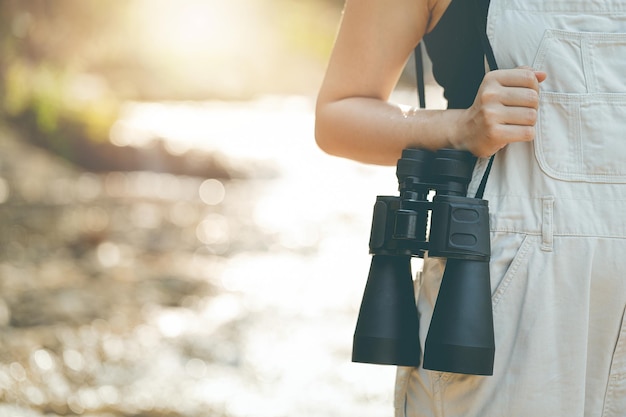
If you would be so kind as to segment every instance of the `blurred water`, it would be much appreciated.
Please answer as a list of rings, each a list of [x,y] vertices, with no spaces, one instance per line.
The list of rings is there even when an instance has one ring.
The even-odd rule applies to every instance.
[[[397,185],[394,167],[375,167],[327,156],[315,146],[313,136],[313,100],[301,97],[266,97],[253,102],[161,103],[130,103],[110,135],[118,146],[142,146],[160,139],[174,155],[203,148],[221,156],[228,164],[270,167],[275,176],[262,175],[248,179],[198,178],[144,172],[95,174],[75,171],[16,141],[3,131],[0,156],[0,213],[6,227],[0,238],[0,345],[3,358],[0,373],[0,416],[79,415],[96,417],[146,416],[232,417],[331,416],[392,416],[394,367],[350,363],[351,340],[370,261],[367,244],[375,195],[396,195]],[[399,97],[411,103],[412,95]]]
[[[136,145],[150,137],[163,138],[174,153],[196,148],[223,153],[227,158],[261,160],[279,169],[278,179],[257,183],[254,198],[241,197],[237,204],[252,206],[253,221],[271,240],[266,251],[246,251],[227,259],[218,280],[222,291],[213,301],[203,320],[215,323],[248,311],[251,321],[244,338],[242,352],[249,373],[233,369],[231,374],[204,378],[200,386],[221,388],[208,397],[234,416],[392,416],[394,367],[350,363],[351,339],[370,261],[367,245],[373,204],[376,195],[396,195],[395,167],[376,167],[331,157],[322,153],[313,142],[313,100],[306,97],[266,97],[250,103],[170,103],[129,105],[113,140]],[[433,108],[445,106],[438,88],[428,87],[428,105]],[[392,99],[397,102],[414,104],[414,91],[396,91]],[[213,390],[201,389],[204,395]]]
[[[203,320],[215,323],[247,312],[251,321],[243,339],[242,354],[247,370],[234,369],[202,378],[200,392],[233,416],[264,416],[301,415],[311,416],[392,415],[393,368],[354,364],[350,362],[351,338],[370,260],[367,250],[372,204],[377,194],[394,194],[397,186],[393,168],[372,167],[330,157],[319,151],[313,140],[313,104],[310,99],[299,97],[269,97],[250,103],[166,104],[130,105],[113,138],[121,144],[134,144],[151,137],[165,138],[174,151],[197,148],[221,152],[228,158],[261,160],[279,169],[279,177],[270,181],[258,181],[253,198],[242,197],[237,204],[251,205],[254,222],[269,238],[267,251],[244,251],[226,260],[217,283],[223,291],[213,300]]]

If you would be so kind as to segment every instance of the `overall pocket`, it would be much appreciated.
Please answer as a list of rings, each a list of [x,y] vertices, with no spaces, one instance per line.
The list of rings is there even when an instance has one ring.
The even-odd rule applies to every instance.
[[[492,256],[492,260],[490,264],[490,268],[492,291],[492,302],[494,309],[494,315],[497,314],[497,306],[505,296],[511,283],[518,275],[519,270],[525,263],[530,250],[532,246],[533,238],[526,234],[508,233],[504,233],[496,232],[492,238],[493,243]]]
[[[626,118],[626,78],[623,74],[626,67],[626,33],[573,32],[549,29],[545,31],[532,67],[548,72],[548,77],[541,85],[541,98],[535,145],[535,154],[541,168],[548,175],[559,180],[610,183],[626,183],[626,135],[624,129]]]
[[[535,140],[535,154],[541,168],[548,175],[559,180],[605,183],[626,183],[626,131],[623,126],[626,119],[626,94],[597,93],[593,94],[575,94],[542,92],[537,127],[537,136]]]
[[[626,409],[626,310],[622,319],[621,330],[617,342],[611,366],[608,385],[602,417],[622,417]]]
[[[502,305],[508,305],[510,296],[517,303],[519,293],[525,286],[525,272],[527,268],[528,257],[533,247],[537,247],[537,237],[521,233],[497,232],[492,232],[492,258],[490,264],[490,277],[492,292],[492,301],[494,320],[494,329],[496,333],[496,356],[499,349],[497,337],[504,330],[508,331],[513,327],[510,321],[516,319],[511,317],[507,308],[501,309]],[[439,383],[448,388],[440,390],[441,394],[445,394],[445,398],[442,402],[451,401],[456,394],[461,393],[466,389],[477,386],[475,381],[484,380],[485,377],[444,372],[432,371]],[[498,368],[493,371],[496,379],[498,377]],[[454,383],[460,385],[454,388],[447,385]],[[487,377],[492,380],[494,377]]]

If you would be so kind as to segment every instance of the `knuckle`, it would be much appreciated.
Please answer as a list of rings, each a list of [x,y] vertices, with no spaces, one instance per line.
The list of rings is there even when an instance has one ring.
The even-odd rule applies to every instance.
[[[497,89],[492,86],[488,86],[490,87],[484,89],[481,93],[481,101],[484,103],[490,103],[497,102],[499,99],[499,94],[497,90]]]
[[[497,143],[501,142],[502,133],[500,127],[496,125],[492,125],[487,127],[487,128],[484,132],[484,139],[483,143],[486,145],[492,146]]]
[[[530,70],[525,70],[524,73],[525,79],[529,84],[534,85],[536,81],[536,77],[534,73]]]
[[[527,142],[534,140],[535,136],[535,127],[533,126],[525,126],[522,130],[521,136],[521,140]]]
[[[501,141],[504,133],[502,127],[498,124],[493,123],[487,126],[485,133],[485,143],[493,146]]]
[[[499,113],[497,108],[494,106],[484,106],[482,109],[482,116],[487,126],[495,125],[496,124],[499,117]]]
[[[526,123],[534,126],[537,120],[537,110],[533,108],[529,108],[526,112]]]
[[[488,83],[497,82],[497,80],[502,72],[502,70],[497,70],[495,71],[488,71],[485,75],[483,79],[483,83],[488,84]]]
[[[527,89],[525,90],[526,96],[526,103],[527,101],[529,107],[533,107],[534,108],[538,107],[539,101],[539,95],[537,91],[533,89]]]
[[[528,69],[525,69],[521,71],[521,78],[524,84],[530,87],[534,87],[537,84],[536,79],[534,72]]]

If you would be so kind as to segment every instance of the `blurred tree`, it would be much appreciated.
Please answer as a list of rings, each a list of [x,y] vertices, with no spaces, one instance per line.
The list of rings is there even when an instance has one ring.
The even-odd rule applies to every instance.
[[[108,86],[106,79],[94,71],[107,55],[104,47],[107,34],[124,10],[124,2],[106,2],[94,0],[68,0],[51,2],[44,0],[0,0],[0,83],[2,102],[1,109],[5,118],[29,127],[54,141],[61,141],[64,128],[70,126],[89,139],[102,141],[108,137],[108,128],[117,115],[119,99]]]
[[[117,117],[121,104],[127,100],[169,100],[244,99],[266,93],[309,94],[316,91],[332,44],[341,9],[338,0],[132,0],[0,0],[0,117],[30,130],[28,137],[72,160],[80,150],[77,141],[105,144],[108,140],[110,127]]]

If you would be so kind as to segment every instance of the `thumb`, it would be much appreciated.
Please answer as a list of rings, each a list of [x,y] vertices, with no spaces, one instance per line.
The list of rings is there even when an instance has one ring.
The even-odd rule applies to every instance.
[[[547,77],[547,73],[543,71],[533,71],[539,83],[543,82]]]

